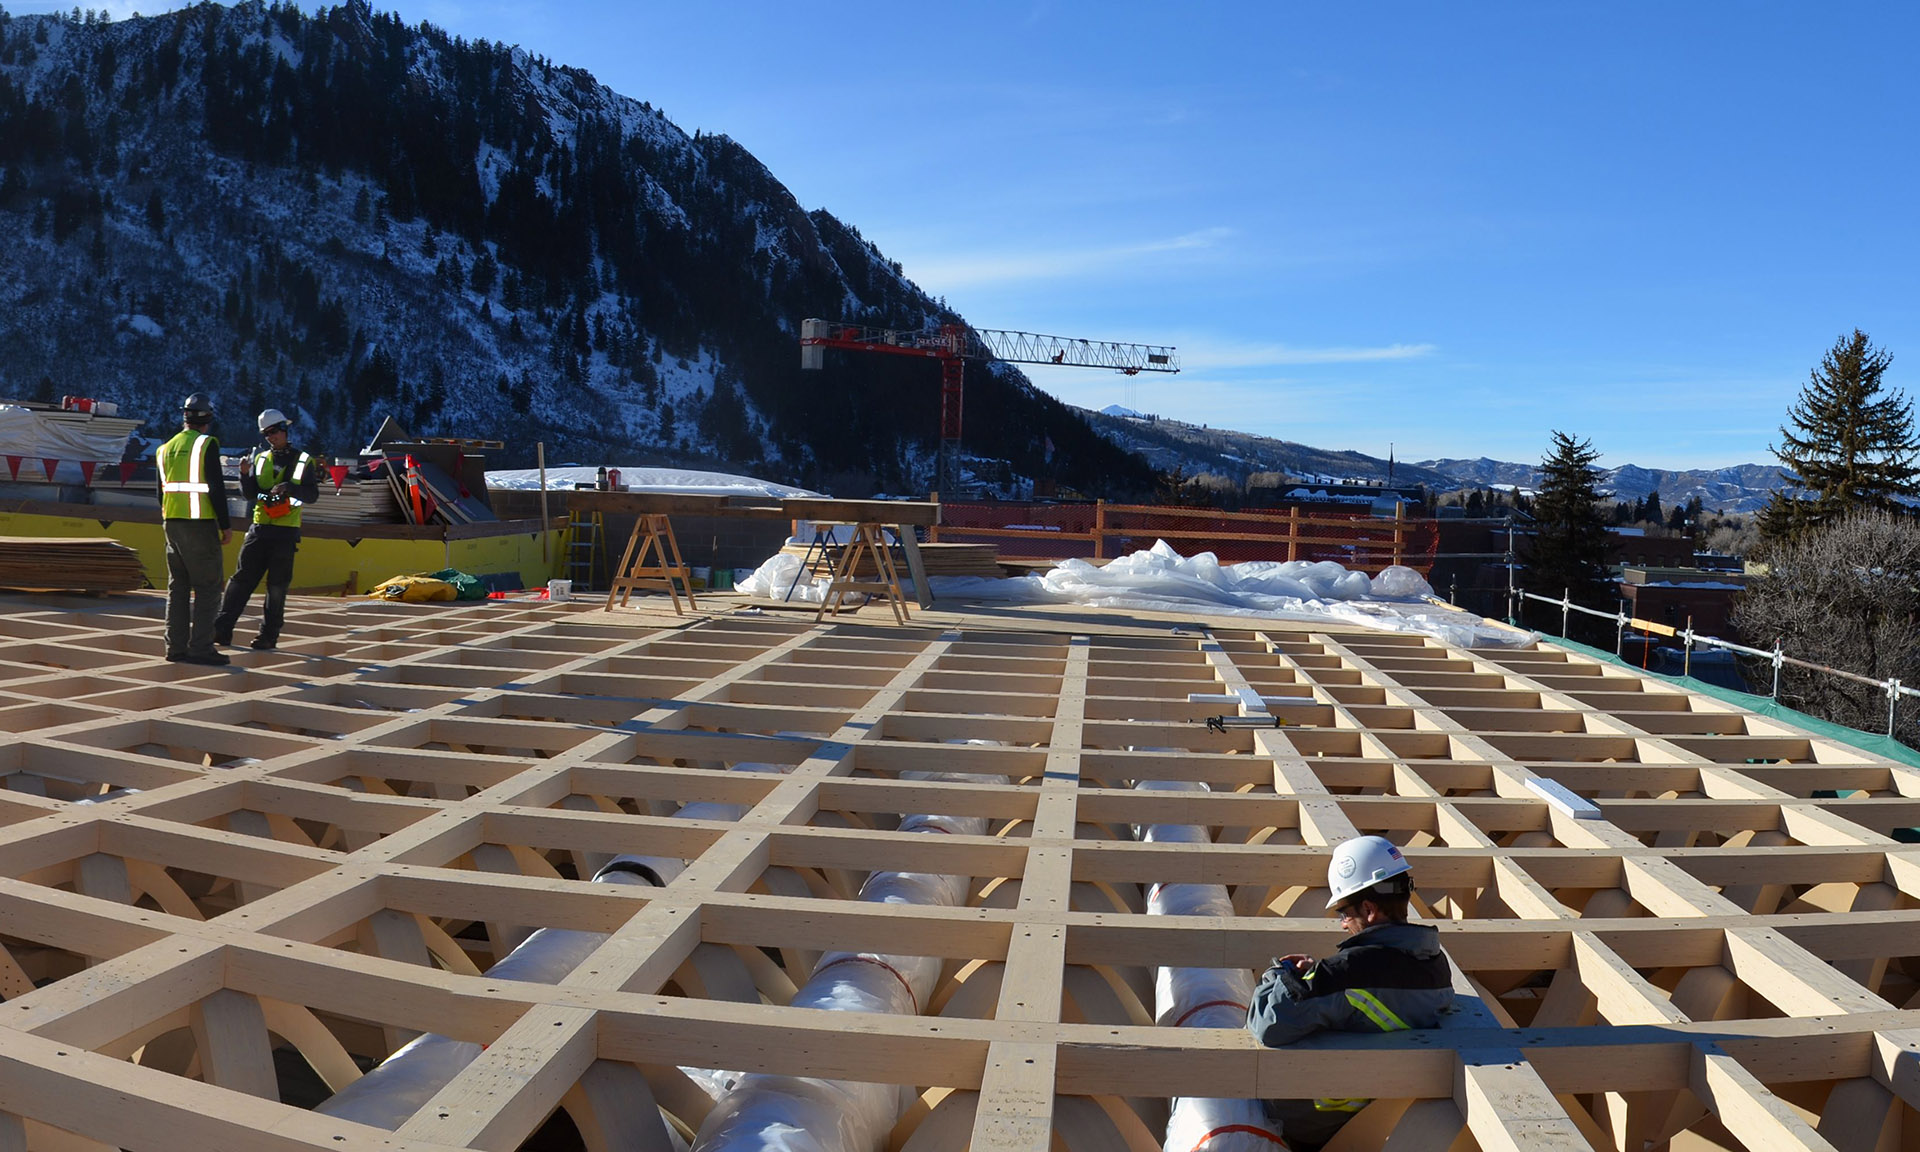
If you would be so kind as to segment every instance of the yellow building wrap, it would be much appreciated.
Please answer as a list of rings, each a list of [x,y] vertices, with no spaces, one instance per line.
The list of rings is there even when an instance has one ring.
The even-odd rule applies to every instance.
[[[474,575],[517,573],[524,588],[540,588],[560,572],[564,529],[557,525],[548,531],[544,554],[538,525],[523,521],[501,521],[497,533],[468,535],[492,526],[479,524],[457,528],[460,538],[335,538],[331,533],[352,531],[336,527],[321,537],[310,524],[303,530],[292,583],[294,592],[360,594],[392,576],[431,572],[451,567]],[[157,521],[120,520],[19,511],[0,511],[0,536],[92,538],[110,537],[137,551],[150,585],[161,590],[168,584],[163,526]],[[245,534],[237,527],[224,551],[224,570],[232,573]]]

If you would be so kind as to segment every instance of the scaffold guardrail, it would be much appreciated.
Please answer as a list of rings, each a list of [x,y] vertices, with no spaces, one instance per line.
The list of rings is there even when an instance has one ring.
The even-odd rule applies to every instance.
[[[1778,643],[1769,651],[1693,631],[1691,619],[1682,628],[1632,617],[1623,610],[1609,612],[1572,603],[1569,589],[1558,599],[1515,588],[1515,602],[1529,600],[1561,608],[1562,617],[1561,637],[1567,639],[1572,612],[1613,621],[1616,628],[1616,655],[1622,654],[1626,633],[1633,629],[1682,641],[1684,675],[1691,675],[1693,647],[1697,644],[1770,662],[1772,669],[1771,699],[1778,703],[1782,668],[1791,666],[1831,675],[1880,689],[1887,698],[1887,736],[1894,736],[1898,702],[1901,697],[1920,697],[1920,689],[1906,686],[1899,677],[1879,679],[1787,655]],[[1510,623],[1519,624],[1516,613]]]

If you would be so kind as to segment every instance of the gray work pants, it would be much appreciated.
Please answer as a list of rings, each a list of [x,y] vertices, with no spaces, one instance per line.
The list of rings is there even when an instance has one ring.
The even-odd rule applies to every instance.
[[[164,521],[169,579],[166,624],[166,655],[171,657],[214,653],[214,623],[219,610],[223,579],[223,560],[218,523],[211,519],[168,519]]]
[[[300,529],[256,524],[248,529],[233,574],[227,584],[215,626],[216,642],[225,645],[232,644],[234,631],[248,600],[264,576],[266,584],[262,623],[257,636],[270,645],[276,642],[283,626],[286,601],[293,576],[294,562],[300,536]]]

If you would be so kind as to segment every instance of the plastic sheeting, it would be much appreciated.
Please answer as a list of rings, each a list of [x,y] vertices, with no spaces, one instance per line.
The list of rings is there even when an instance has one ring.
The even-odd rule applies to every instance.
[[[1380,630],[1426,634],[1456,646],[1527,646],[1535,636],[1438,603],[1425,579],[1410,568],[1393,565],[1374,578],[1329,561],[1254,561],[1222,566],[1212,552],[1185,558],[1161,540],[1151,548],[1096,566],[1083,560],[1065,560],[1044,574],[1012,579],[946,578],[933,580],[935,595],[1034,603],[1056,603],[1144,611],[1181,612],[1307,622],[1336,621]]]
[[[1156,971],[1156,1023],[1164,1027],[1243,1028],[1248,1005],[1254,989],[1254,977],[1250,970],[1160,967]],[[1272,1152],[1282,1145],[1258,1100],[1176,1097],[1173,1101],[1164,1141],[1165,1152]],[[1155,884],[1148,891],[1147,914],[1228,917],[1234,914],[1230,895],[1222,884]],[[1156,825],[1134,829],[1139,840],[1156,843],[1210,843],[1209,829],[1200,826]],[[1138,790],[1201,792],[1210,790],[1200,782],[1141,781]]]
[[[801,578],[802,558],[782,552],[771,557],[748,577],[735,583],[735,592],[758,598],[810,603],[823,602],[830,581],[828,577]]]
[[[623,489],[634,492],[786,498],[811,498],[821,496],[817,492],[756,478],[723,473],[671,468],[617,466]],[[599,466],[565,466],[546,469],[547,489],[552,490],[573,490],[577,484],[594,484],[598,479]],[[490,488],[537,491],[540,487],[540,471],[536,469],[488,471],[487,483]]]
[[[1427,581],[1411,567],[1391,566],[1374,578],[1329,561],[1254,561],[1222,566],[1211,552],[1184,558],[1164,542],[1097,567],[1083,560],[1064,560],[1047,573],[1015,578],[935,577],[930,581],[935,597],[1040,604],[1070,604],[1138,611],[1180,612],[1314,623],[1336,622],[1381,630],[1424,634],[1459,647],[1526,647],[1535,641],[1534,634],[1499,624],[1439,603]],[[829,581],[824,577],[794,579],[801,569],[800,558],[783,552],[772,557],[735,589],[749,596],[784,599],[819,604]]]
[[[34,410],[14,405],[0,404],[0,453],[37,459],[50,458],[66,461],[120,461],[129,438],[126,432],[108,432],[99,427],[74,421],[41,419]]]
[[[877,1152],[915,1096],[913,1087],[757,1073],[743,1076],[735,1090],[720,1101],[702,1126],[693,1152]],[[943,965],[939,958],[870,953],[833,952],[822,956],[807,984],[795,994],[791,1006],[832,1010],[916,1015],[924,1010]],[[878,871],[870,875],[858,895],[863,902],[955,906],[966,903],[973,878],[923,873]],[[986,833],[986,818],[912,814],[901,821],[899,831],[978,835]],[[910,771],[899,774],[902,780],[1005,784],[1006,777]]]

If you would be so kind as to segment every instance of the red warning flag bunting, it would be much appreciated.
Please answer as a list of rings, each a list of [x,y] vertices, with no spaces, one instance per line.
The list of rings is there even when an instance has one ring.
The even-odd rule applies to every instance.
[[[7,455],[5,458],[8,464],[10,479],[17,479],[19,467],[23,457],[15,455]]]
[[[83,483],[91,486],[97,463],[92,461],[83,461],[79,464],[83,477]]]
[[[54,480],[55,472],[59,462],[57,458],[42,458],[42,461],[47,479],[50,482]]]
[[[350,466],[341,464],[331,464],[328,469],[336,488],[336,492],[340,491],[350,470]]]
[[[119,475],[120,481],[123,485],[129,482],[131,477],[137,468],[137,463],[133,462],[123,462],[119,464]]]

